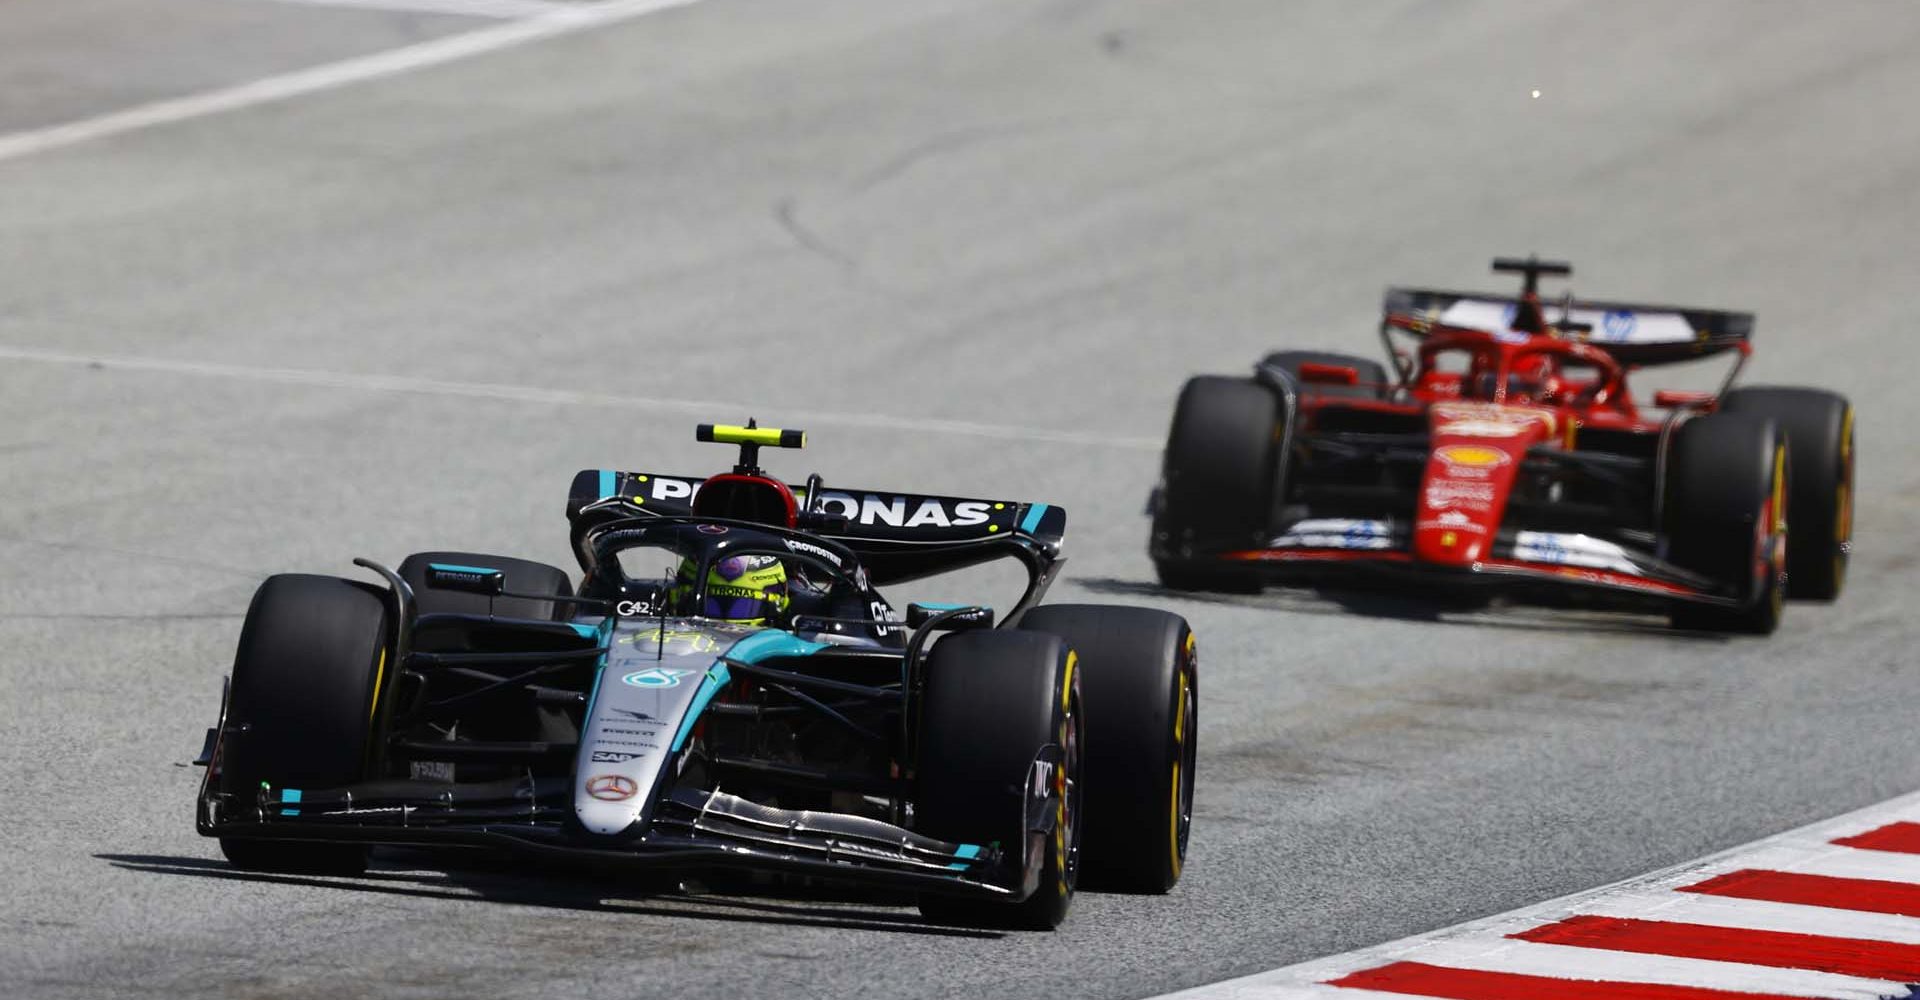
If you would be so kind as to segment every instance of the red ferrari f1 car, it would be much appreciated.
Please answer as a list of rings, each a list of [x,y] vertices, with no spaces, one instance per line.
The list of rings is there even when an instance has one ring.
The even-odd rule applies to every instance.
[[[1841,591],[1849,553],[1854,462],[1852,406],[1837,393],[1802,387],[1731,387],[1750,353],[1751,313],[1563,299],[1543,304],[1538,279],[1571,275],[1568,263],[1495,259],[1494,271],[1524,276],[1519,297],[1401,288],[1387,290],[1380,333],[1393,369],[1362,357],[1284,350],[1262,359],[1251,377],[1196,376],[1184,386],[1172,421],[1161,482],[1151,500],[1150,553],[1163,584],[1177,589],[1253,590],[1268,582],[1340,584],[1384,577],[1463,593],[1470,584],[1534,603],[1636,607],[1666,612],[1678,627],[1765,634],[1776,629],[1785,598],[1832,600]],[[1635,403],[1627,379],[1637,369],[1723,354],[1735,361],[1718,392],[1658,391],[1650,414]],[[1396,337],[1412,338],[1412,351],[1396,350]]]

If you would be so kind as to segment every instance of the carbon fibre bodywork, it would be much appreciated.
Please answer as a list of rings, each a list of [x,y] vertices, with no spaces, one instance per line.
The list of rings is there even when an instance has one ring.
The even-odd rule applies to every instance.
[[[228,718],[226,698],[199,762],[207,766],[196,809],[200,833],[227,839],[474,847],[625,869],[691,873],[722,871],[778,873],[985,900],[1020,901],[1035,892],[1043,875],[1034,846],[1052,837],[1060,808],[1062,748],[1036,746],[1022,774],[1007,774],[1006,830],[1025,830],[1028,842],[949,842],[915,830],[917,705],[928,647],[937,631],[992,626],[993,614],[971,604],[920,609],[906,625],[872,586],[876,579],[907,579],[996,558],[1014,558],[1029,570],[1029,584],[1003,625],[1040,600],[1059,562],[1065,512],[1049,505],[812,488],[798,528],[694,514],[690,502],[700,480],[589,470],[578,477],[567,507],[583,575],[578,596],[541,595],[564,609],[552,620],[420,611],[421,597],[397,571],[356,559],[385,580],[393,626],[375,693],[365,780],[332,787],[223,788],[222,760],[249,737],[249,720]],[[740,552],[776,552],[809,583],[786,621],[745,626],[694,614],[699,596],[624,573],[617,557],[630,546],[698,539],[702,561]],[[435,581],[512,598],[489,566],[433,566]],[[706,580],[705,562],[687,578]]]
[[[1171,443],[1161,483],[1149,499],[1149,553],[1167,578],[1169,568],[1232,574],[1225,579],[1340,585],[1379,584],[1500,592],[1538,603],[1617,605],[1667,611],[1684,604],[1737,609],[1753,599],[1754,577],[1716,578],[1670,560],[1666,480],[1677,430],[1692,417],[1716,411],[1719,393],[1657,393],[1651,415],[1634,399],[1626,378],[1636,368],[1726,354],[1736,359],[1720,391],[1725,394],[1750,352],[1752,315],[1704,309],[1574,300],[1543,304],[1534,286],[1539,274],[1570,274],[1565,265],[1503,260],[1495,268],[1528,275],[1524,293],[1515,297],[1401,288],[1387,290],[1380,332],[1394,371],[1379,382],[1362,377],[1372,361],[1279,353],[1256,365],[1250,382],[1271,396],[1273,414],[1270,507],[1259,511],[1247,536],[1222,537],[1168,512],[1168,479],[1178,473]],[[1757,574],[1783,564],[1784,516],[1777,537],[1763,535]],[[1415,341],[1411,354],[1396,346],[1396,336]]]

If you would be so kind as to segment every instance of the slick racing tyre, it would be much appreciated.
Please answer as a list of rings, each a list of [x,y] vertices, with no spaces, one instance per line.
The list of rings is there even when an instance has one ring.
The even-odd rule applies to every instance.
[[[1176,884],[1183,868],[1191,824],[1197,739],[1197,660],[1193,633],[1181,616],[1147,608],[1089,605],[1054,605],[1034,608],[1019,621],[1020,628],[1059,635],[1076,653],[1082,696],[1087,706],[1085,802],[1080,884],[1085,889],[1164,894]]]
[[[1671,561],[1717,581],[1740,603],[1734,608],[1688,604],[1672,613],[1676,627],[1770,635],[1778,625],[1785,593],[1789,497],[1787,440],[1773,421],[1739,414],[1716,414],[1688,420],[1676,433],[1667,468],[1666,524]]]
[[[263,787],[269,795],[283,795],[290,789],[337,788],[365,777],[377,688],[384,671],[395,667],[387,662],[392,632],[387,594],[380,589],[354,581],[313,575],[276,575],[258,588],[244,623],[232,674],[227,730],[221,751],[219,789],[229,796],[231,815],[251,817]],[[221,837],[220,845],[228,860],[242,869],[351,875],[365,869],[367,850],[363,845]]]
[[[1790,519],[1787,550],[1788,598],[1831,601],[1838,596],[1844,583],[1851,543],[1854,466],[1854,410],[1845,397],[1824,390],[1794,387],[1749,387],[1730,391],[1721,402],[1721,412],[1774,419],[1787,438]]]
[[[1057,926],[1067,913],[1076,884],[1083,796],[1081,686],[1072,651],[1055,635],[1020,630],[959,632],[938,640],[927,660],[920,714],[914,819],[917,831],[945,841],[978,845],[1000,844],[1024,873],[1032,893],[1019,903],[966,900],[927,893],[920,898],[921,913],[937,923],[1044,930]],[[1055,805],[1036,830],[1029,822],[1029,800],[1037,781],[1050,790]],[[1036,773],[1036,759],[1053,747],[1058,763]]]
[[[1162,487],[1149,546],[1162,584],[1181,590],[1258,591],[1261,579],[1253,569],[1221,565],[1213,554],[1264,545],[1279,487],[1282,408],[1274,392],[1247,377],[1197,376],[1187,382],[1176,405],[1165,453]]]
[[[1309,351],[1280,351],[1268,355],[1260,364],[1264,367],[1283,369],[1295,378],[1301,391],[1331,397],[1382,398],[1387,387],[1393,384],[1384,366],[1375,360],[1337,353]],[[1300,369],[1303,364],[1314,364],[1354,368],[1361,384],[1351,386],[1319,384],[1308,384],[1300,380]]]
[[[568,575],[558,568],[541,563],[502,556],[463,552],[442,551],[417,553],[409,556],[401,563],[398,572],[413,590],[416,608],[420,614],[441,613],[492,614],[501,617],[547,620],[564,620],[572,617],[573,604],[566,602],[505,597],[430,588],[426,582],[428,566],[435,563],[500,570],[504,575],[504,590],[509,593],[571,597],[573,591]]]

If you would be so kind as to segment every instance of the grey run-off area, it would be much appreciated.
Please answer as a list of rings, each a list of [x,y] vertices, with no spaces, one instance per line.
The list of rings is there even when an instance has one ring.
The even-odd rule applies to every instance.
[[[1920,755],[1902,707],[1920,701],[1908,591],[1920,545],[1920,466],[1911,453],[1915,236],[1920,230],[1920,8],[1896,3],[817,2],[710,1],[453,64],[0,162],[0,604],[1,994],[20,997],[1144,996],[1417,932],[1652,869],[1920,787]],[[701,473],[727,456],[692,441],[691,413],[573,397],[713,401],[707,420],[861,414],[816,427],[810,452],[769,457],[776,471],[852,485],[1047,500],[1070,510],[1069,565],[1055,597],[1160,604],[1189,616],[1201,636],[1203,713],[1198,810],[1186,880],[1164,899],[1085,895],[1057,934],[953,935],[858,901],[634,897],[613,887],[435,867],[396,853],[361,880],[238,878],[191,829],[192,768],[252,587],[273,571],[350,572],[349,558],[463,547],[567,563],[561,501],[575,469],[608,465]],[[1583,293],[1756,310],[1755,381],[1799,381],[1847,391],[1860,408],[1859,544],[1848,594],[1834,607],[1794,606],[1772,640],[1687,638],[1642,619],[1507,611],[1455,616],[1415,604],[1277,592],[1256,599],[1188,600],[1153,590],[1141,511],[1174,394],[1188,372],[1239,370],[1273,346],[1369,350],[1380,288],[1389,282],[1495,287],[1486,259],[1530,250],[1573,260]],[[0,3],[0,131],[35,128],[500,23],[494,20],[233,0]],[[509,387],[495,395],[404,391],[407,382]],[[1007,434],[948,433],[941,421],[991,425]],[[48,354],[159,363],[63,363]]]

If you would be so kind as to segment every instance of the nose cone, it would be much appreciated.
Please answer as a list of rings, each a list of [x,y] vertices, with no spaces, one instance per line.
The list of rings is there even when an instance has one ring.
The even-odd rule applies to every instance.
[[[1497,529],[1518,462],[1516,456],[1506,449],[1481,443],[1449,443],[1433,448],[1425,473],[1412,540],[1413,555],[1422,562],[1467,565],[1484,558]]]
[[[1430,413],[1432,449],[1423,479],[1412,538],[1412,553],[1418,561],[1464,567],[1487,557],[1502,520],[1515,478],[1527,450],[1553,433],[1553,413],[1533,408],[1475,404],[1437,404]]]

